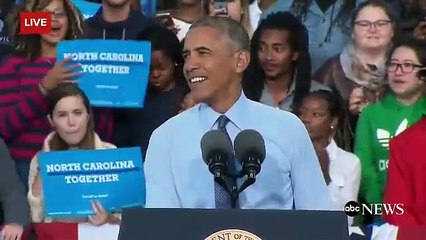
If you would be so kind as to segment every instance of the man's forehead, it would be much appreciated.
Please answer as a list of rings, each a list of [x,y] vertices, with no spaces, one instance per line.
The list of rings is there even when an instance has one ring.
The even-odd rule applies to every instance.
[[[222,40],[226,39],[226,37],[219,29],[211,27],[198,27],[190,30],[187,34],[184,41],[184,49],[187,50],[191,50],[201,48],[215,48],[213,47],[219,44],[224,44],[227,42]]]
[[[217,43],[219,39],[218,40],[218,35],[210,34],[211,32],[198,31],[198,29],[194,29],[193,31],[189,32],[188,33],[185,38],[184,43],[184,49],[193,49],[201,47],[211,47]]]

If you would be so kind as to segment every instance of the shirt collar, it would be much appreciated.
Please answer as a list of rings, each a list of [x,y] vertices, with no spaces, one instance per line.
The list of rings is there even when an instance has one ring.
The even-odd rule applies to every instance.
[[[338,149],[339,149],[335,141],[332,139],[329,144],[326,148],[327,152],[329,155],[329,160],[330,162],[329,167],[329,172],[331,180],[331,181],[330,185],[332,182],[334,186],[335,185],[339,187],[343,187],[345,185],[345,181],[344,177],[341,173],[340,171],[335,171],[335,168],[332,167],[332,162],[337,160],[338,161],[341,159],[338,159]]]
[[[338,157],[337,156],[338,147],[336,143],[332,138],[329,144],[326,148],[328,155],[329,153],[329,158],[330,162]]]
[[[243,125],[245,120],[245,116],[247,112],[245,109],[247,109],[247,105],[249,101],[242,91],[241,94],[237,101],[234,104],[225,114],[235,126],[241,130],[244,129]],[[210,130],[213,128],[217,120],[221,114],[213,110],[209,105],[205,103],[201,103],[198,108],[200,119],[204,127]]]

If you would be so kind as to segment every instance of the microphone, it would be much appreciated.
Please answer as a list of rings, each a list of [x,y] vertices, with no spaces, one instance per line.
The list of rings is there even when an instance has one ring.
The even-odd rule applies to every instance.
[[[211,130],[204,134],[201,140],[201,144],[202,156],[204,161],[207,165],[210,171],[214,176],[214,180],[225,189],[229,192],[231,192],[225,181],[225,177],[228,173],[228,162],[231,157],[232,159],[233,153],[232,147],[229,141],[227,135],[223,132],[219,130]]]
[[[241,162],[242,166],[242,172],[247,176],[246,180],[242,185],[239,191],[242,192],[246,188],[251,185],[256,181],[256,176],[261,170],[261,165],[265,159],[266,153],[265,145],[264,140],[260,133],[251,129],[240,131],[236,137],[234,141],[234,146],[235,152],[237,159]]]

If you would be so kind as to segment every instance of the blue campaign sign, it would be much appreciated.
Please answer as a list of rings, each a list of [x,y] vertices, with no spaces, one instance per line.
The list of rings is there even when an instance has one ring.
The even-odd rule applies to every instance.
[[[155,15],[156,10],[157,2],[156,0],[140,0],[140,3],[142,11],[145,15],[151,16]]]
[[[145,180],[142,161],[141,152],[137,146],[132,148],[107,149],[103,150],[76,150],[45,152],[39,153],[38,157],[44,195],[45,215],[49,217],[82,217],[94,214],[90,203],[94,200],[98,200],[107,212],[116,212],[128,207],[145,206]]]
[[[73,3],[77,9],[81,10],[80,11],[83,15],[85,19],[92,17],[99,9],[101,6],[101,4],[90,2],[89,2],[82,0],[74,0]]]
[[[77,79],[79,86],[87,95],[92,105],[99,107],[136,108],[143,107],[147,87],[150,68],[151,56],[151,43],[143,41],[101,40],[67,40],[59,43],[57,48],[58,56],[58,62],[69,56],[73,57],[73,63],[80,63],[83,74]]]

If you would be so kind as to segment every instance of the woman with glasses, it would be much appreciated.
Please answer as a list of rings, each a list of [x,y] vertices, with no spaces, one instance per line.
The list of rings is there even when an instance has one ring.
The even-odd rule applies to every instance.
[[[389,84],[389,88],[386,92],[381,100],[374,104],[365,107],[360,116],[356,130],[355,145],[355,153],[361,160],[362,173],[360,195],[367,203],[382,203],[387,174],[389,154],[389,141],[396,136],[418,121],[426,111],[426,101],[424,95],[424,80],[423,75],[426,64],[426,44],[420,40],[408,40],[395,47],[392,51],[387,63],[387,77]]]
[[[345,109],[345,120],[338,131],[336,140],[339,146],[349,151],[353,151],[353,144],[354,132],[358,115],[362,108],[369,103],[375,102],[378,94],[384,84],[385,72],[385,63],[394,33],[394,21],[390,11],[385,2],[381,1],[365,1],[355,10],[351,20],[352,32],[352,39],[340,54],[332,58],[325,63],[314,76],[315,80],[328,86],[333,89],[340,98]]]
[[[16,162],[16,167],[22,182],[27,186],[30,163],[31,159],[43,145],[44,139],[51,132],[51,127],[47,118],[46,105],[46,97],[49,92],[61,83],[73,81],[81,75],[78,63],[67,67],[66,65],[71,59],[69,58],[61,62],[56,62],[56,54],[57,45],[60,41],[77,39],[83,37],[83,18],[80,12],[76,9],[71,0],[29,0],[11,17],[12,29],[16,53],[5,60],[0,67],[0,135],[6,142],[13,158]],[[42,11],[51,13],[51,33],[43,34],[20,35],[19,31],[20,22],[19,11],[32,12],[38,12]],[[94,113],[98,134],[107,141],[111,139],[112,131],[112,119],[110,111],[97,109]]]

